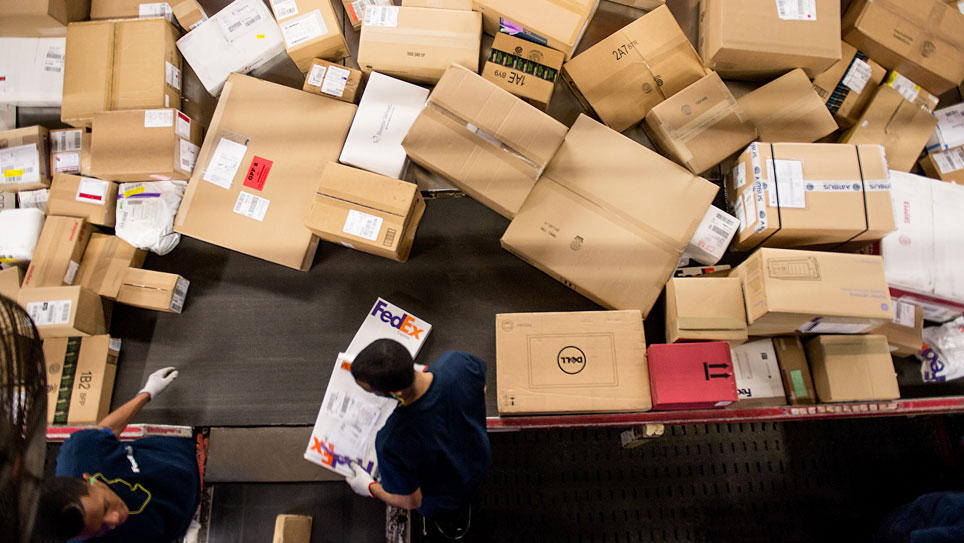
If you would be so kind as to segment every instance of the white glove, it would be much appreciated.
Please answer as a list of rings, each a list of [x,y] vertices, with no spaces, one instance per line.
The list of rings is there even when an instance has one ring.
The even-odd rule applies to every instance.
[[[355,493],[364,497],[374,497],[370,490],[370,485],[376,482],[371,475],[355,462],[350,463],[353,474],[346,477],[346,481]]]
[[[149,376],[145,385],[138,393],[147,392],[150,396],[152,400],[159,394],[172,382],[178,377],[178,371],[173,367],[167,367],[156,371]]]

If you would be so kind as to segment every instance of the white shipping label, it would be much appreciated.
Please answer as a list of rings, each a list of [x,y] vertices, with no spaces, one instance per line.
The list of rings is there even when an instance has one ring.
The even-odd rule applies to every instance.
[[[46,212],[46,207],[49,197],[49,189],[38,189],[40,190],[28,191],[21,191],[17,193],[21,208],[35,208]]]
[[[373,241],[377,241],[379,232],[383,221],[381,217],[374,216],[366,213],[355,210],[349,210],[347,218],[343,228],[343,232],[352,235]]]
[[[68,285],[73,285],[76,277],[77,272],[79,268],[79,263],[72,260],[70,260],[64,277],[64,283]]]
[[[935,114],[939,122],[937,132],[944,149],[956,147],[964,145],[964,105],[956,105],[936,111]]]
[[[308,85],[317,87],[321,86],[324,81],[324,76],[326,72],[326,66],[322,65],[313,65],[308,77]]]
[[[227,41],[232,42],[252,29],[252,27],[262,20],[262,14],[251,0],[246,1],[236,1],[226,7],[220,11],[214,16],[218,21],[220,25],[224,36]]]
[[[47,50],[43,63],[43,68],[44,72],[62,73],[64,68],[65,50],[65,46],[50,46]]]
[[[241,191],[233,210],[234,212],[259,221],[263,221],[268,208],[270,204],[269,200]]]
[[[797,331],[802,333],[823,334],[860,334],[874,327],[874,325],[866,323],[838,322],[820,317],[818,317],[801,326]]]
[[[60,325],[69,323],[72,306],[72,300],[57,300],[55,301],[31,302],[27,304],[26,310],[28,314],[37,326],[41,326]]]
[[[778,159],[774,161],[768,159],[767,164],[769,179],[776,181],[780,207],[787,208],[797,208],[802,209],[806,208],[806,186],[804,179],[802,161],[788,160],[782,160]],[[771,205],[774,198],[772,189],[771,191]]]
[[[51,132],[51,152],[59,152],[80,151],[82,148],[82,141],[83,131],[79,129],[69,130]]]
[[[111,351],[120,352],[122,344],[122,339],[117,339],[111,338],[109,342],[109,348]]]
[[[375,6],[377,5],[382,6],[392,6],[392,0],[356,0],[350,4],[351,8],[351,14],[355,20],[362,21],[365,15],[365,8],[370,5]]]
[[[795,20],[816,21],[816,0],[775,0],[779,18],[783,20]]]
[[[740,162],[733,170],[732,175],[734,179],[734,188],[738,189],[743,186],[746,182],[746,166],[745,162]]]
[[[941,174],[945,174],[964,169],[964,149],[957,148],[947,151],[935,153],[931,155],[935,162]]]
[[[842,80],[844,85],[858,94],[862,93],[865,86],[872,76],[872,68],[868,63],[858,58],[854,58],[852,64]]]
[[[280,24],[281,29],[288,48],[292,48],[298,45],[327,34],[328,30],[320,11],[316,9],[304,15]]]
[[[81,169],[81,160],[80,153],[74,152],[67,153],[58,153],[53,156],[54,168],[54,173],[80,173]]]
[[[145,110],[144,128],[163,127],[170,127],[174,125],[174,110],[168,109],[158,109],[154,110]]]
[[[246,152],[246,146],[228,139],[222,138],[211,158],[203,177],[204,180],[226,189],[230,189],[234,178],[241,164]]]
[[[286,18],[291,17],[299,13],[296,0],[271,0],[277,20],[280,21]]]
[[[181,137],[189,140],[191,131],[191,119],[185,114],[179,111],[178,110],[176,120],[175,133]]]
[[[79,202],[101,205],[105,205],[108,192],[110,186],[110,182],[100,180],[86,177],[81,178],[75,198]]]
[[[176,283],[170,306],[171,311],[178,313],[182,312],[190,282],[182,277],[179,277]]]
[[[365,26],[398,27],[398,16],[399,8],[395,6],[383,6],[367,5],[365,8],[365,13],[363,24]]]
[[[165,61],[165,79],[167,84],[180,91],[181,89],[181,73],[179,69],[169,62]]]
[[[200,148],[188,141],[183,139],[179,141],[179,161],[180,169],[189,172],[193,172],[193,171]]]
[[[897,300],[894,304],[895,312],[895,317],[892,322],[898,325],[911,328],[914,328],[916,323],[915,306],[909,303]]]
[[[139,17],[143,18],[150,17],[164,17],[174,24],[172,8],[168,3],[165,2],[161,3],[155,3],[139,4]]]
[[[896,90],[909,101],[914,102],[918,98],[921,88],[912,81],[900,74],[893,71],[893,81],[890,82],[890,86]]]
[[[333,96],[342,97],[344,93],[348,79],[350,75],[350,71],[348,69],[332,66],[327,71],[321,89],[322,92]]]
[[[40,180],[39,152],[36,142],[31,144],[23,145],[0,150],[0,184],[11,184],[37,182]]]

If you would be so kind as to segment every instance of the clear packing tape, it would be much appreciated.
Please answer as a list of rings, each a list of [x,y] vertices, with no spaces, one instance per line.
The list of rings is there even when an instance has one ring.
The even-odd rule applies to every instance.
[[[948,10],[957,11],[956,6],[944,3],[938,0],[934,0],[930,11],[919,10],[920,0],[867,0],[868,5],[875,4],[892,13],[922,28],[922,37],[941,41],[964,55],[964,36],[946,32],[940,27]]]

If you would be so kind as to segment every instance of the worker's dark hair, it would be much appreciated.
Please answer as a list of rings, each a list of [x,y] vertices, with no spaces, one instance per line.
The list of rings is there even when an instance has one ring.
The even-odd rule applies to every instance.
[[[35,527],[36,535],[46,540],[64,541],[76,538],[84,529],[84,520],[85,512],[81,501],[81,497],[89,495],[89,487],[82,479],[74,477],[58,477],[48,478],[43,482]]]
[[[362,381],[370,386],[376,393],[387,394],[407,389],[413,384],[415,377],[412,356],[404,346],[394,340],[386,339],[381,339],[373,342],[357,354],[351,366],[352,376],[358,381]]]

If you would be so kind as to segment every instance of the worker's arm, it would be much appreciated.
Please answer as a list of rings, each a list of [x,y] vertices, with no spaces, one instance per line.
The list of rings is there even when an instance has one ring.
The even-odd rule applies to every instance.
[[[152,373],[142,389],[136,396],[114,411],[110,413],[98,423],[99,427],[110,429],[118,437],[136,415],[151,399],[159,394],[177,377],[178,373],[174,367],[167,367]]]
[[[422,494],[420,488],[413,493],[408,495],[402,495],[387,493],[378,482],[373,482],[368,488],[370,494],[374,497],[388,504],[404,509],[409,510],[416,509],[421,506],[422,500]]]

